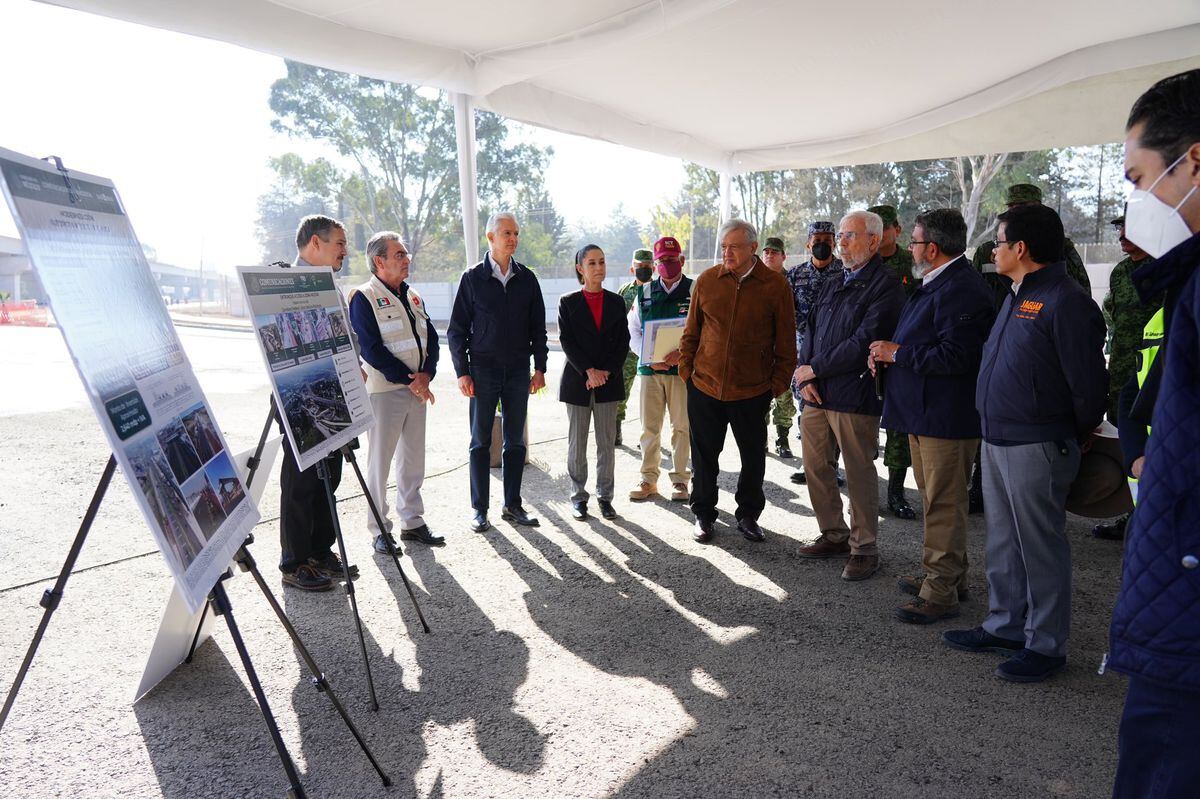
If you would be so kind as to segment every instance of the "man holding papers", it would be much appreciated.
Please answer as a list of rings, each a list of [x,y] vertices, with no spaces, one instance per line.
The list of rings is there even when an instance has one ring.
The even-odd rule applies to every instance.
[[[766,415],[772,399],[787,389],[796,363],[795,311],[791,290],[784,276],[767,268],[757,256],[758,234],[753,225],[736,218],[722,225],[718,233],[723,261],[698,277],[680,349],[679,374],[686,382],[695,471],[690,505],[696,518],[694,540],[706,544],[716,533],[718,460],[730,428],[742,459],[735,498],[737,528],[747,540],[758,542],[765,539],[757,520],[765,506]]]
[[[684,259],[678,241],[672,237],[662,237],[653,245],[653,262],[659,277],[640,286],[628,315],[631,349],[638,357],[638,373],[640,380],[640,411],[643,430],[640,442],[642,455],[641,482],[629,495],[631,501],[647,501],[660,496],[657,485],[661,469],[660,439],[665,413],[669,413],[671,425],[672,470],[669,475],[672,486],[671,500],[677,501],[689,500],[688,483],[691,476],[689,466],[690,446],[686,388],[678,372],[679,356],[678,342],[689,311],[693,281],[682,274]]]

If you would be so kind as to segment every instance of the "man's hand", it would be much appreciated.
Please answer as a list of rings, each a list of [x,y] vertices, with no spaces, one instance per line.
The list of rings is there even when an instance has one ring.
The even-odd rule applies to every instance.
[[[894,342],[882,340],[878,340],[871,343],[869,347],[869,356],[868,365],[871,366],[872,362],[886,364],[895,363],[895,354],[901,346]]]
[[[590,389],[594,389],[605,385],[611,373],[599,369],[591,368],[586,370],[587,379],[586,382],[586,388]]]
[[[545,387],[545,376],[543,372],[538,370],[535,370],[530,381],[529,389],[529,393],[533,394]]]
[[[801,398],[806,402],[811,404],[820,405],[822,401],[814,383],[810,383],[802,387],[800,391]]]
[[[677,348],[666,355],[664,361],[668,368],[677,366],[681,358],[681,351]]]
[[[1131,473],[1134,478],[1140,480],[1144,466],[1144,456],[1140,456],[1135,459],[1131,465]]]
[[[429,401],[432,405],[435,401],[433,393],[429,389],[431,378],[427,373],[419,372],[408,374],[411,381],[408,386],[409,390],[419,399],[423,402]]]
[[[811,365],[804,364],[798,367],[793,374],[793,380],[797,385],[801,385],[812,380],[817,379]]]
[[[472,377],[468,375],[464,375],[458,379],[458,383],[460,391],[465,397],[475,397],[475,389]]]
[[[662,372],[668,371],[671,367],[671,365],[664,361],[662,362],[655,362],[650,364],[650,367],[653,371]]]

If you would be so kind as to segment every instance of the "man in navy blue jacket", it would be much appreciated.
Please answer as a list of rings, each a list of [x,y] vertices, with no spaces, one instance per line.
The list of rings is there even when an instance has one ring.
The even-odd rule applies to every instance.
[[[886,429],[907,432],[915,477],[922,496],[924,513],[923,575],[900,577],[899,589],[916,597],[896,610],[897,618],[908,623],[924,624],[959,616],[959,599],[966,596],[968,491],[974,456],[980,440],[980,422],[973,397],[983,347],[994,318],[992,292],[965,256],[967,228],[959,210],[937,209],[918,215],[911,235],[912,275],[919,283],[903,310],[892,341],[873,341],[867,362],[873,373],[881,369],[886,380],[882,424]]]
[[[1153,398],[1152,431],[1144,454],[1133,470],[1140,475],[1137,507],[1129,523],[1120,592],[1113,614],[1109,666],[1131,676],[1119,736],[1119,760],[1113,799],[1182,799],[1196,796],[1200,782],[1200,758],[1196,757],[1200,730],[1200,315],[1200,283],[1196,276],[1200,262],[1200,69],[1160,80],[1136,101],[1128,118],[1125,148],[1126,177],[1134,184],[1126,214],[1126,236],[1156,258],[1147,276],[1140,268],[1133,279],[1143,297],[1166,288],[1164,336],[1136,403]]]
[[[529,395],[544,387],[548,353],[544,300],[535,274],[513,258],[519,239],[519,227],[512,213],[497,213],[487,221],[489,249],[482,262],[467,270],[461,277],[446,334],[461,393],[470,398],[471,440],[470,446],[471,528],[478,533],[488,529],[490,442],[498,403],[502,410],[502,468],[504,499],[501,517],[521,525],[538,526],[538,520],[527,513],[521,505],[521,484],[526,456],[524,433]],[[531,376],[529,370],[531,356],[535,367]]]
[[[847,214],[839,223],[838,249],[845,271],[825,282],[806,320],[794,379],[804,403],[801,442],[811,504],[821,530],[820,538],[798,550],[801,556],[811,558],[848,557],[841,579],[855,581],[869,578],[879,569],[877,475],[873,462],[878,455],[878,432],[882,406],[865,366],[871,342],[892,337],[905,298],[900,279],[884,265],[878,254],[883,226],[881,218],[872,212],[857,211]],[[850,526],[846,525],[834,470],[838,448],[843,455],[850,506]]]
[[[1061,258],[1065,233],[1057,212],[1043,205],[1023,205],[1000,214],[994,257],[998,272],[1014,281],[986,343],[976,387],[976,405],[980,414],[983,439],[982,457],[987,537],[986,561],[990,610],[981,627],[944,633],[943,641],[960,650],[1009,652],[1014,655],[996,669],[996,676],[1015,682],[1038,682],[1065,667],[1070,621],[1071,567],[1069,542],[1065,534],[1066,496],[1078,470],[1081,448],[1104,416],[1107,400],[1107,375],[1103,352],[1106,330],[1099,307],[1069,275]]]

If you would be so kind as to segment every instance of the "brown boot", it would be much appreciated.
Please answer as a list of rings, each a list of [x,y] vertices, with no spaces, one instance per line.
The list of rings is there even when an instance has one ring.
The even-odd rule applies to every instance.
[[[878,554],[851,554],[841,576],[844,581],[861,581],[869,578],[879,569],[880,561]]]
[[[957,605],[946,605],[930,602],[920,597],[916,597],[895,610],[896,617],[903,622],[914,624],[929,624],[937,621],[955,618],[959,616],[959,609]]]
[[[914,596],[919,596],[925,578],[925,574],[916,576],[903,576],[898,579],[897,586],[902,592]],[[965,584],[957,587],[957,598],[960,602],[969,600],[969,590]]]
[[[800,547],[797,551],[801,557],[813,559],[824,559],[849,555],[850,549],[848,542],[836,543],[831,542],[822,534],[818,539],[807,545]]]
[[[689,501],[690,497],[687,484],[683,482],[677,482],[672,484],[671,500],[675,502],[685,502]]]
[[[637,502],[646,501],[660,496],[657,490],[657,485],[642,480],[636,488],[629,493],[629,500]]]

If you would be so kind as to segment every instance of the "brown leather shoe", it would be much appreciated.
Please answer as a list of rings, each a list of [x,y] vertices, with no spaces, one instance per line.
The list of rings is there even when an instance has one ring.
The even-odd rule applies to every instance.
[[[850,547],[847,541],[837,544],[831,542],[822,534],[818,539],[807,545],[800,547],[797,551],[801,557],[813,559],[823,559],[844,556],[850,553]]]
[[[656,485],[645,481],[641,481],[636,489],[629,492],[629,499],[636,502],[647,501],[660,496]]]
[[[925,575],[920,575],[916,576],[903,576],[898,579],[897,586],[902,592],[914,596],[919,596],[921,588],[925,579]],[[960,585],[957,589],[957,598],[960,602],[969,600],[969,589],[964,585]]]
[[[691,498],[686,483],[678,482],[672,484],[673,489],[670,499],[676,502],[686,502]]]
[[[880,560],[878,554],[851,554],[841,575],[842,580],[851,581],[859,581],[867,579],[876,573],[880,565]]]
[[[959,616],[960,612],[957,605],[946,605],[930,602],[920,597],[916,597],[895,610],[896,617],[903,622],[914,624],[929,624],[937,621],[955,618]]]

